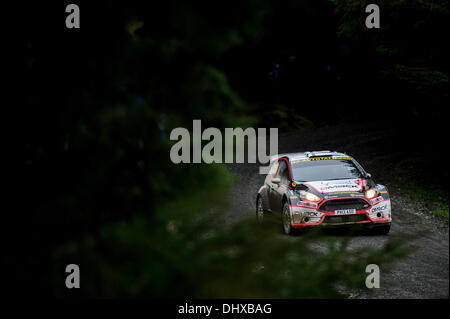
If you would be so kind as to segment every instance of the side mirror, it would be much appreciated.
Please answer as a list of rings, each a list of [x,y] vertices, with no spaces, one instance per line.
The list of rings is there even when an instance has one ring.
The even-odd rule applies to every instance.
[[[281,181],[280,178],[277,177],[272,179],[272,183],[276,184],[280,184]]]
[[[370,179],[371,177],[372,179],[372,176],[369,172],[368,174],[367,172],[366,177]]]

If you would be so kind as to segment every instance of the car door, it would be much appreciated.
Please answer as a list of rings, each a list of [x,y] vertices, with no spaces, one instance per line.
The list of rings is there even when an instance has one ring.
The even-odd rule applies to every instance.
[[[268,203],[270,211],[274,211],[274,199],[273,201],[274,193],[273,195],[274,189],[279,186],[271,181],[277,176],[277,175],[279,168],[280,163],[276,162],[272,167],[273,171],[269,173],[268,177],[266,179],[266,183],[268,188],[267,195]]]
[[[279,164],[278,169],[273,178],[280,178],[280,184],[270,183],[270,195],[269,197],[271,209],[273,211],[281,211],[282,207],[281,208],[282,198],[283,194],[286,192],[286,188],[289,183],[289,177],[288,166],[286,160],[282,159],[283,160],[279,160]]]

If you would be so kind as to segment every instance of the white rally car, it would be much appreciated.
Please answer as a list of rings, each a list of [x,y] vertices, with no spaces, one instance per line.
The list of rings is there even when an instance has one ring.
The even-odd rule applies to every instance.
[[[391,219],[391,206],[389,194],[386,187],[375,183],[370,175],[349,155],[342,153],[327,151],[316,151],[310,152],[285,154],[277,157],[273,163],[263,185],[258,192],[256,202],[256,214],[260,220],[268,212],[281,212],[283,229],[286,234],[291,234],[297,229],[318,226],[337,226],[360,225],[371,229],[378,234],[386,234],[390,231]]]

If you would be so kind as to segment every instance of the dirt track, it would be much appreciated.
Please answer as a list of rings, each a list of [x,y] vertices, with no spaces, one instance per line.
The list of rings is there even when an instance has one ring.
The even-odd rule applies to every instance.
[[[449,298],[449,244],[448,225],[440,219],[432,215],[410,200],[409,196],[405,196],[400,185],[392,183],[393,165],[401,154],[396,152],[395,146],[398,138],[398,133],[395,129],[383,127],[377,125],[351,126],[342,125],[281,135],[279,137],[279,153],[295,152],[310,150],[333,150],[345,152],[355,157],[374,178],[376,182],[387,186],[391,194],[393,221],[391,231],[389,236],[356,236],[351,240],[350,247],[372,246],[381,247],[391,235],[405,233],[415,237],[409,243],[413,249],[409,255],[395,264],[390,272],[386,274],[381,274],[381,287],[370,291],[366,288],[355,293],[358,298]],[[251,164],[234,164],[229,166],[229,170],[239,178],[233,190],[231,202],[232,206],[226,217],[227,221],[231,222],[249,214],[254,214],[256,193],[264,180],[264,176],[258,174],[258,166]]]

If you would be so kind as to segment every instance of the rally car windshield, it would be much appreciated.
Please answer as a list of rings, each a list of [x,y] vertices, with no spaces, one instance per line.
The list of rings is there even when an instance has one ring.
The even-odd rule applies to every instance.
[[[343,160],[332,159],[328,160],[296,161],[292,163],[293,180],[300,182],[306,182],[328,180],[348,179],[361,178],[363,177],[361,173],[355,165],[350,160]]]

